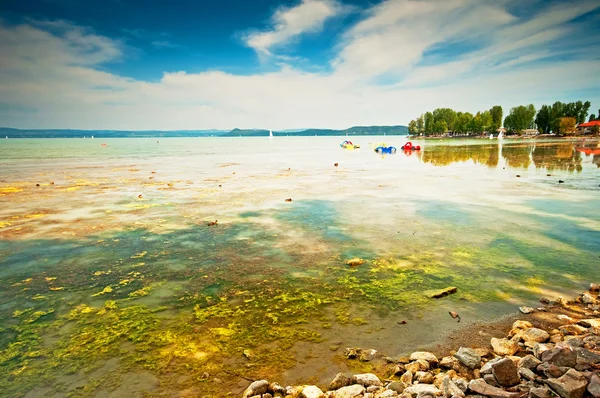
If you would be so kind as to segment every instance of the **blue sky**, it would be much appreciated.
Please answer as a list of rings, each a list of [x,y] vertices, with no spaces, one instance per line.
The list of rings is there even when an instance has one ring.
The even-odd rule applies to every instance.
[[[355,125],[380,125],[403,124],[427,110],[442,106],[475,113],[500,103],[508,114],[510,107],[530,103],[537,106],[556,101],[591,100],[594,114],[600,106],[600,4],[597,0],[565,1],[531,0],[391,0],[383,1],[297,0],[293,1],[241,0],[204,1],[52,0],[3,0],[0,9],[0,126],[27,128],[158,129],[302,128],[307,127],[343,128]]]

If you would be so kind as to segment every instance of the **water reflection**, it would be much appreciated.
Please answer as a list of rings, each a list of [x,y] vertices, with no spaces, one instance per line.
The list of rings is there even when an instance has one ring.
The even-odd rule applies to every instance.
[[[575,171],[580,172],[582,168],[583,153],[586,157],[592,156],[592,163],[600,168],[600,149],[597,142],[586,143],[560,142],[533,142],[501,144],[497,142],[495,143],[478,145],[469,144],[461,145],[436,145],[427,147],[421,157],[424,163],[430,163],[437,166],[446,166],[456,162],[463,162],[472,161],[476,164],[481,164],[491,167],[498,167],[500,155],[507,167],[518,168],[527,168],[532,165],[539,169],[545,169],[549,171],[561,170],[571,172]]]

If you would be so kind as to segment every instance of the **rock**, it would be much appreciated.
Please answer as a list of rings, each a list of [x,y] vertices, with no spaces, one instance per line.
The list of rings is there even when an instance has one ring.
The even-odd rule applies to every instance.
[[[530,369],[523,367],[518,368],[518,370],[520,376],[530,381],[533,381],[537,379],[537,377],[535,373]]]
[[[413,361],[420,360],[424,360],[430,363],[438,363],[438,361],[437,357],[433,354],[429,352],[421,351],[416,351],[418,352],[413,352],[410,356],[410,360]]]
[[[383,391],[384,389],[383,387],[379,386],[370,386],[366,388],[367,393],[375,393],[379,391]]]
[[[365,393],[363,396],[363,398],[374,398],[374,394],[372,393]]]
[[[511,336],[515,335],[518,331],[524,331],[528,329],[533,327],[533,325],[528,321],[520,320],[518,320],[513,323],[511,331],[509,335]]]
[[[459,389],[465,393],[468,389],[468,381],[462,378],[454,378],[453,381],[459,388]]]
[[[497,339],[499,338],[491,338],[491,345],[495,353],[502,356],[513,355],[520,350],[517,342],[512,341],[505,338]]]
[[[286,197],[285,202],[292,202],[292,198],[287,198]]]
[[[533,352],[536,358],[541,359],[542,354],[546,351],[550,350],[552,347],[552,345],[538,343],[533,346]]]
[[[243,395],[244,398],[253,397],[251,396],[259,395],[259,396],[265,393],[267,393],[269,386],[269,382],[266,380],[259,380],[250,384],[245,391]]]
[[[344,387],[343,387],[335,391],[334,397],[337,398],[353,398],[362,396],[365,392],[365,387],[361,385],[357,384],[356,384],[348,386]]]
[[[587,387],[587,391],[595,398],[600,398],[600,378],[597,374],[593,374],[590,379],[589,383]]]
[[[480,370],[480,374],[491,374],[492,372],[492,365],[497,362],[503,359],[503,358],[498,357],[491,360],[482,365]]]
[[[458,352],[453,356],[456,358],[463,364],[469,368],[474,369],[480,366],[481,361],[481,357],[477,353],[476,351],[470,348],[460,347]]]
[[[434,386],[430,384],[416,384],[406,388],[403,393],[410,393],[412,397],[421,396],[426,394],[435,396],[441,394],[440,390]]]
[[[531,389],[530,390],[530,395],[529,393],[530,398],[550,398],[553,396],[548,388],[544,386],[545,387],[535,387]]]
[[[352,258],[346,262],[346,265],[348,265],[352,267],[361,265],[365,263],[365,260],[358,258]]]
[[[434,380],[434,376],[431,373],[422,371],[419,371],[415,373],[415,378],[419,383],[428,384],[432,384]]]
[[[510,387],[516,385],[520,383],[520,379],[518,374],[517,367],[513,361],[509,358],[505,358],[492,364],[492,373],[500,385],[506,387]]]
[[[582,347],[578,347],[574,349],[577,355],[577,367],[584,367],[588,368],[592,365],[596,364],[600,364],[600,354]]]
[[[518,363],[518,367],[522,368],[526,368],[531,370],[536,369],[539,364],[541,364],[541,361],[532,355],[525,355],[527,356],[521,358]]]
[[[554,302],[555,305],[563,306],[566,305],[566,301],[565,300],[562,296],[558,296]],[[560,180],[559,181],[560,183]]]
[[[545,381],[549,386],[563,398],[582,398],[584,394],[587,384],[586,378],[580,373],[574,369],[570,369],[569,371],[559,378],[553,379],[549,379]]]
[[[262,394],[261,398],[273,398],[272,394],[268,393],[264,393],[266,394]]]
[[[361,352],[359,359],[360,361],[364,362],[368,362],[376,358],[378,351],[374,349],[368,349],[370,350],[365,350]]]
[[[482,379],[477,379],[469,382],[469,390],[482,395],[493,398],[518,398],[520,394],[516,393],[507,392],[500,388],[494,387],[488,384]]]
[[[581,299],[584,304],[591,304],[595,303],[596,299],[591,295],[588,293],[585,292],[581,294]]]
[[[304,387],[300,395],[300,398],[322,398],[324,397],[324,393],[317,387],[313,385],[309,385],[309,386]]]
[[[595,327],[599,327],[600,329],[600,318],[597,318],[593,319],[584,319],[579,321],[578,324],[585,327],[590,328]]]
[[[406,384],[400,381],[394,381],[389,384],[388,384],[386,388],[389,390],[390,390],[394,391],[398,393],[402,393],[407,386]]]
[[[396,365],[395,365],[393,369],[393,374],[395,375],[399,375],[403,374],[406,370],[404,366],[400,364]]]
[[[493,374],[484,374],[483,377],[484,381],[488,384],[495,387],[501,387],[499,383],[497,381]]]
[[[361,352],[361,349],[359,348],[346,348],[344,352],[344,356],[349,359],[354,359],[358,358]]]
[[[364,387],[375,386],[383,386],[382,382],[379,379],[375,374],[370,373],[367,373],[363,374],[359,374],[352,376],[352,379],[351,379],[353,383],[363,385]]]
[[[547,332],[541,329],[532,327],[524,331],[521,335],[521,339],[527,343],[542,343],[548,340],[550,336]]]
[[[530,307],[525,306],[521,306],[520,308],[519,306],[519,311],[524,314],[529,314],[534,312],[534,309]]]
[[[573,318],[572,318],[568,316],[563,314],[559,314],[558,316],[557,314],[557,319],[569,322],[573,322]]]
[[[399,380],[408,385],[411,385],[413,380],[413,372],[409,370],[408,370],[399,378],[401,379]]]
[[[600,284],[592,283],[590,283],[590,286],[589,291],[596,292],[600,292]]]
[[[430,292],[426,295],[430,298],[440,298],[457,292],[457,287],[448,287],[446,288]]]
[[[273,394],[278,394],[285,395],[286,393],[286,389],[277,383],[275,382],[273,383],[271,383],[268,388],[268,391]]]
[[[450,377],[447,376],[443,378],[442,385],[442,389],[443,393],[446,398],[457,397],[459,397],[464,398],[465,396],[464,392],[452,381]]]
[[[350,385],[351,381],[351,379],[343,374],[344,373],[338,373],[331,382],[330,382],[328,386],[329,390],[336,390],[342,387],[344,387]]]
[[[452,357],[444,357],[440,360],[439,365],[442,368],[448,369],[452,369],[458,362],[458,360],[456,358]]]
[[[543,352],[541,356],[541,360],[546,363],[555,365],[561,367],[561,366],[568,367],[574,367],[577,362],[577,354],[571,347],[567,346],[557,346],[550,350]]]
[[[486,348],[474,348],[475,352],[481,357],[479,358],[485,358],[491,355],[490,351]]]
[[[376,398],[388,398],[397,397],[398,395],[398,393],[394,391],[390,390],[386,390],[376,396],[378,397]],[[366,398],[366,394],[365,397]]]
[[[572,324],[570,325],[565,325],[558,327],[559,331],[566,335],[579,335],[583,334],[587,332],[587,328],[584,327],[579,325]]]
[[[556,378],[560,377],[566,373],[570,368],[566,367],[559,367],[555,365],[544,362],[536,368],[536,372],[543,374],[548,378]]]
[[[557,333],[559,334],[555,334],[551,335],[550,340],[549,338],[549,343],[555,343],[553,344],[559,343],[565,340],[564,339],[562,335],[563,334]]]

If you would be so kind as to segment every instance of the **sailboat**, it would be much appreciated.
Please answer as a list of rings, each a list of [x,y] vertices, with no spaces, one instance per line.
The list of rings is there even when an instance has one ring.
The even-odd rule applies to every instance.
[[[503,139],[503,133],[501,130],[498,136],[498,139]]]
[[[273,138],[273,134],[271,128],[269,131],[269,138],[272,139]]]

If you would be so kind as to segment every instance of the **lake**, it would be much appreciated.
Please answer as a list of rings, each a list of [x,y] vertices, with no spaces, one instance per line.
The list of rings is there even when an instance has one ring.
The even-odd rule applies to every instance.
[[[401,151],[405,137],[349,137],[362,148],[349,151],[338,146],[346,137],[60,139],[9,139],[0,141],[0,396],[105,397],[155,395],[185,396],[238,394],[249,382],[241,377],[275,379],[281,384],[326,383],[340,370],[368,370],[369,364],[349,364],[342,355],[345,347],[374,348],[392,357],[425,348],[465,326],[515,313],[521,305],[535,306],[540,298],[575,295],[597,280],[600,241],[600,149],[597,141],[473,140],[419,141],[422,151]],[[397,154],[380,156],[371,149],[383,141],[398,148]],[[455,286],[458,292],[440,299],[428,298],[432,290]],[[365,261],[357,266],[346,265],[353,257]],[[447,313],[451,310],[461,314],[460,324]]]

